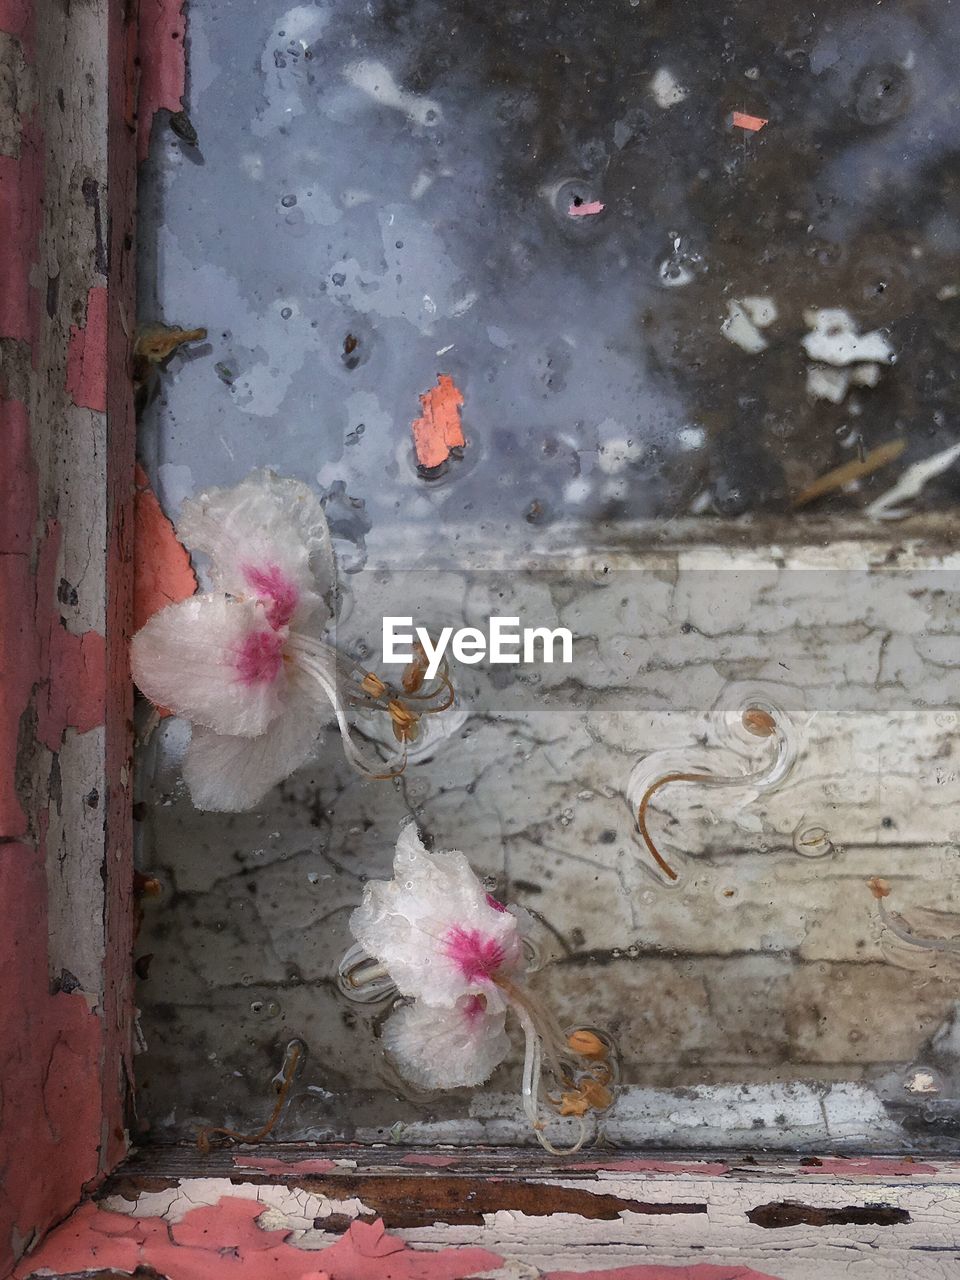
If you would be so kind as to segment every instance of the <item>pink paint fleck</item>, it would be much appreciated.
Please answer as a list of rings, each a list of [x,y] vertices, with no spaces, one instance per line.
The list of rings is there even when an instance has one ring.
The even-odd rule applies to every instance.
[[[285,1175],[320,1175],[332,1172],[338,1168],[335,1161],[327,1159],[311,1159],[296,1161],[285,1161],[281,1159],[234,1155],[233,1162],[236,1167],[269,1173]]]
[[[245,579],[260,599],[267,603],[266,612],[267,620],[273,628],[280,628],[289,624],[299,602],[300,593],[296,584],[275,564],[264,566],[244,565],[242,571]]]
[[[441,1168],[447,1168],[460,1163],[456,1157],[425,1153],[414,1153],[404,1157],[399,1163],[406,1166],[419,1166]]]
[[[578,204],[572,202],[568,209],[569,216],[574,217],[594,216],[603,212],[605,208],[605,204],[599,201],[591,201]]]
[[[454,962],[468,981],[491,978],[504,963],[505,955],[503,948],[497,940],[477,929],[465,929],[460,926],[453,926],[442,939],[445,955]]]
[[[938,1171],[933,1165],[894,1158],[876,1157],[847,1159],[840,1157],[824,1157],[816,1164],[803,1164],[799,1166],[799,1173],[808,1175],[851,1176],[909,1176],[919,1174],[934,1174]]]
[[[759,132],[768,123],[768,119],[737,111],[732,112],[732,125],[743,129],[750,132]]]
[[[565,1167],[570,1171],[653,1173],[670,1175],[717,1176],[723,1176],[730,1172],[728,1164],[716,1162],[689,1163],[626,1158],[618,1160],[614,1159],[601,1162],[587,1162],[570,1164]]]
[[[234,663],[240,682],[245,685],[266,684],[274,682],[282,669],[283,661],[283,637],[278,632],[257,630],[249,633],[240,644],[234,657]]]
[[[93,287],[88,290],[86,323],[83,328],[71,324],[67,356],[66,389],[76,405],[103,412],[106,412],[107,378],[107,290],[103,287]]]

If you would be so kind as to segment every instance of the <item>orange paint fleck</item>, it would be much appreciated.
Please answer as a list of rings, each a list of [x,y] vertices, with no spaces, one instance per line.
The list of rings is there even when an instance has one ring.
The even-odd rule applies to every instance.
[[[136,470],[135,521],[134,629],[138,630],[159,610],[169,604],[178,602],[193,595],[197,589],[197,580],[187,552],[177,538],[172,523],[164,513],[142,467],[138,464]]]
[[[417,458],[421,468],[434,469],[447,459],[451,449],[465,445],[460,416],[460,410],[464,402],[464,397],[450,376],[440,374],[438,378],[438,386],[420,396],[422,415],[413,422],[412,427]]]
[[[734,111],[732,117],[732,123],[734,127],[738,127],[753,132],[758,132],[768,123],[768,119],[752,115],[738,111]]]

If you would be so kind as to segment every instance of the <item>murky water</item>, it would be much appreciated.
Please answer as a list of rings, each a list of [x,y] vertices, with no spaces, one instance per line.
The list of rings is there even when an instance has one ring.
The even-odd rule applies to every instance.
[[[816,551],[803,556],[606,550],[642,519],[666,537],[676,517],[765,513],[797,536],[807,513],[862,514],[911,466],[955,444],[960,280],[954,57],[960,20],[950,4],[657,4],[639,0],[505,5],[439,0],[302,5],[192,0],[188,108],[197,146],[158,126],[144,182],[142,317],[208,328],[208,341],[174,357],[144,410],[140,452],[173,518],[183,497],[268,464],[323,494],[345,585],[337,643],[377,667],[382,614],[414,611],[425,626],[479,624],[494,611],[574,632],[573,666],[455,669],[459,702],[396,782],[365,782],[350,771],[331,732],[317,757],[249,815],[199,814],[179,778],[186,727],[167,719],[140,753],[139,862],[163,883],[141,927],[140,1118],[156,1136],[188,1138],[204,1122],[257,1129],[273,1105],[272,1079],[292,1038],[307,1047],[281,1135],[467,1141],[528,1139],[518,1105],[520,1044],[484,1091],[424,1096],[403,1083],[382,1056],[377,1035],[390,1004],[346,1001],[335,980],[365,879],[387,875],[400,821],[412,815],[439,849],[462,848],[503,898],[535,914],[541,966],[530,982],[564,1021],[601,1025],[618,1041],[625,1090],[602,1130],[615,1143],[903,1146],[952,1140],[960,1079],[955,1013],[958,853],[954,572],[920,572],[931,555],[886,556],[897,527],[878,521],[876,551]],[[465,445],[430,476],[418,469],[411,426],[441,374],[460,388]],[[659,874],[635,818],[646,788],[668,773],[706,770],[741,785],[672,784],[650,798],[648,833],[679,878]],[[789,764],[768,788],[771,744],[736,727],[745,706],[771,706],[789,743]],[[831,468],[861,462],[864,475],[791,513],[791,503]],[[950,507],[959,473],[946,466],[900,508]],[[550,573],[521,569],[549,549]],[[874,471],[872,450],[903,440]],[[878,899],[866,883],[879,876],[892,890]],[[846,310],[838,335],[823,310]]]

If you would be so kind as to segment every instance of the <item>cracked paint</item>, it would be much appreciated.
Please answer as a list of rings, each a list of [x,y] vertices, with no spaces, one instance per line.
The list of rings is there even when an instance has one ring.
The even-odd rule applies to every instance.
[[[25,1280],[40,1273],[63,1276],[98,1268],[132,1273],[137,1267],[149,1267],[174,1280],[266,1280],[319,1280],[326,1275],[341,1280],[458,1280],[500,1267],[502,1257],[485,1249],[466,1246],[427,1251],[416,1250],[386,1232],[382,1222],[354,1222],[335,1243],[307,1251],[289,1243],[290,1227],[267,1231],[257,1224],[265,1209],[259,1200],[225,1197],[215,1204],[196,1207],[172,1224],[162,1217],[141,1217],[106,1211],[91,1203],[85,1203],[14,1271],[15,1280]]]
[[[709,1264],[699,1264],[691,1266],[641,1265],[602,1270],[598,1269],[583,1271],[558,1271],[545,1273],[544,1280],[778,1280],[772,1274],[738,1266],[717,1266]]]
[[[133,454],[130,386],[113,379],[111,431],[106,432],[107,368],[126,369],[129,357],[122,328],[131,297],[132,189],[120,172],[132,149],[118,120],[112,145],[117,172],[98,239],[85,197],[90,184],[107,191],[107,64],[118,63],[127,30],[121,8],[47,11],[37,27],[32,0],[0,0],[0,31],[29,92],[16,96],[0,157],[0,597],[0,895],[5,911],[0,946],[0,1273],[7,1276],[22,1252],[73,1208],[125,1149],[123,1063],[129,1053],[129,797],[124,778],[130,755],[125,647]],[[78,883],[90,886],[91,911],[65,912],[63,895]],[[113,279],[109,307],[102,283],[104,221],[109,227]],[[69,323],[87,310],[82,330]]]

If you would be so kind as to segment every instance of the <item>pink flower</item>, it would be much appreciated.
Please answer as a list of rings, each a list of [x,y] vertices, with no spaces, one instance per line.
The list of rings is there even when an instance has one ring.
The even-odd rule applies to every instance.
[[[146,697],[192,722],[193,732],[183,771],[196,807],[220,811],[250,809],[275,785],[307,760],[332,707],[348,758],[361,772],[384,777],[403,768],[365,760],[350,736],[346,706],[378,707],[408,727],[424,711],[439,709],[427,689],[415,709],[379,679],[360,670],[321,637],[330,619],[337,574],[328,528],[320,502],[305,484],[261,470],[232,489],[214,489],[184,504],[177,532],[186,545],[210,558],[210,590],[158,611],[132,639],[131,657],[134,680]]]
[[[341,969],[344,991],[365,1000],[362,988],[380,984],[388,974],[396,992],[409,999],[395,1008],[383,1026],[383,1047],[406,1079],[422,1088],[444,1089],[483,1084],[510,1050],[505,1027],[507,1011],[512,1011],[524,1031],[525,1053],[522,1096],[524,1108],[541,1143],[552,1151],[539,1120],[541,1065],[544,1060],[559,1089],[559,1097],[546,1096],[548,1103],[563,1114],[583,1117],[587,1111],[608,1105],[612,1098],[601,1075],[612,1078],[602,1039],[589,1032],[578,1043],[599,1045],[604,1061],[587,1062],[524,983],[527,960],[523,944],[529,921],[522,909],[506,907],[489,895],[461,852],[428,854],[412,822],[400,832],[394,860],[394,880],[367,882],[361,904],[351,916],[351,929],[360,946],[349,952]]]

